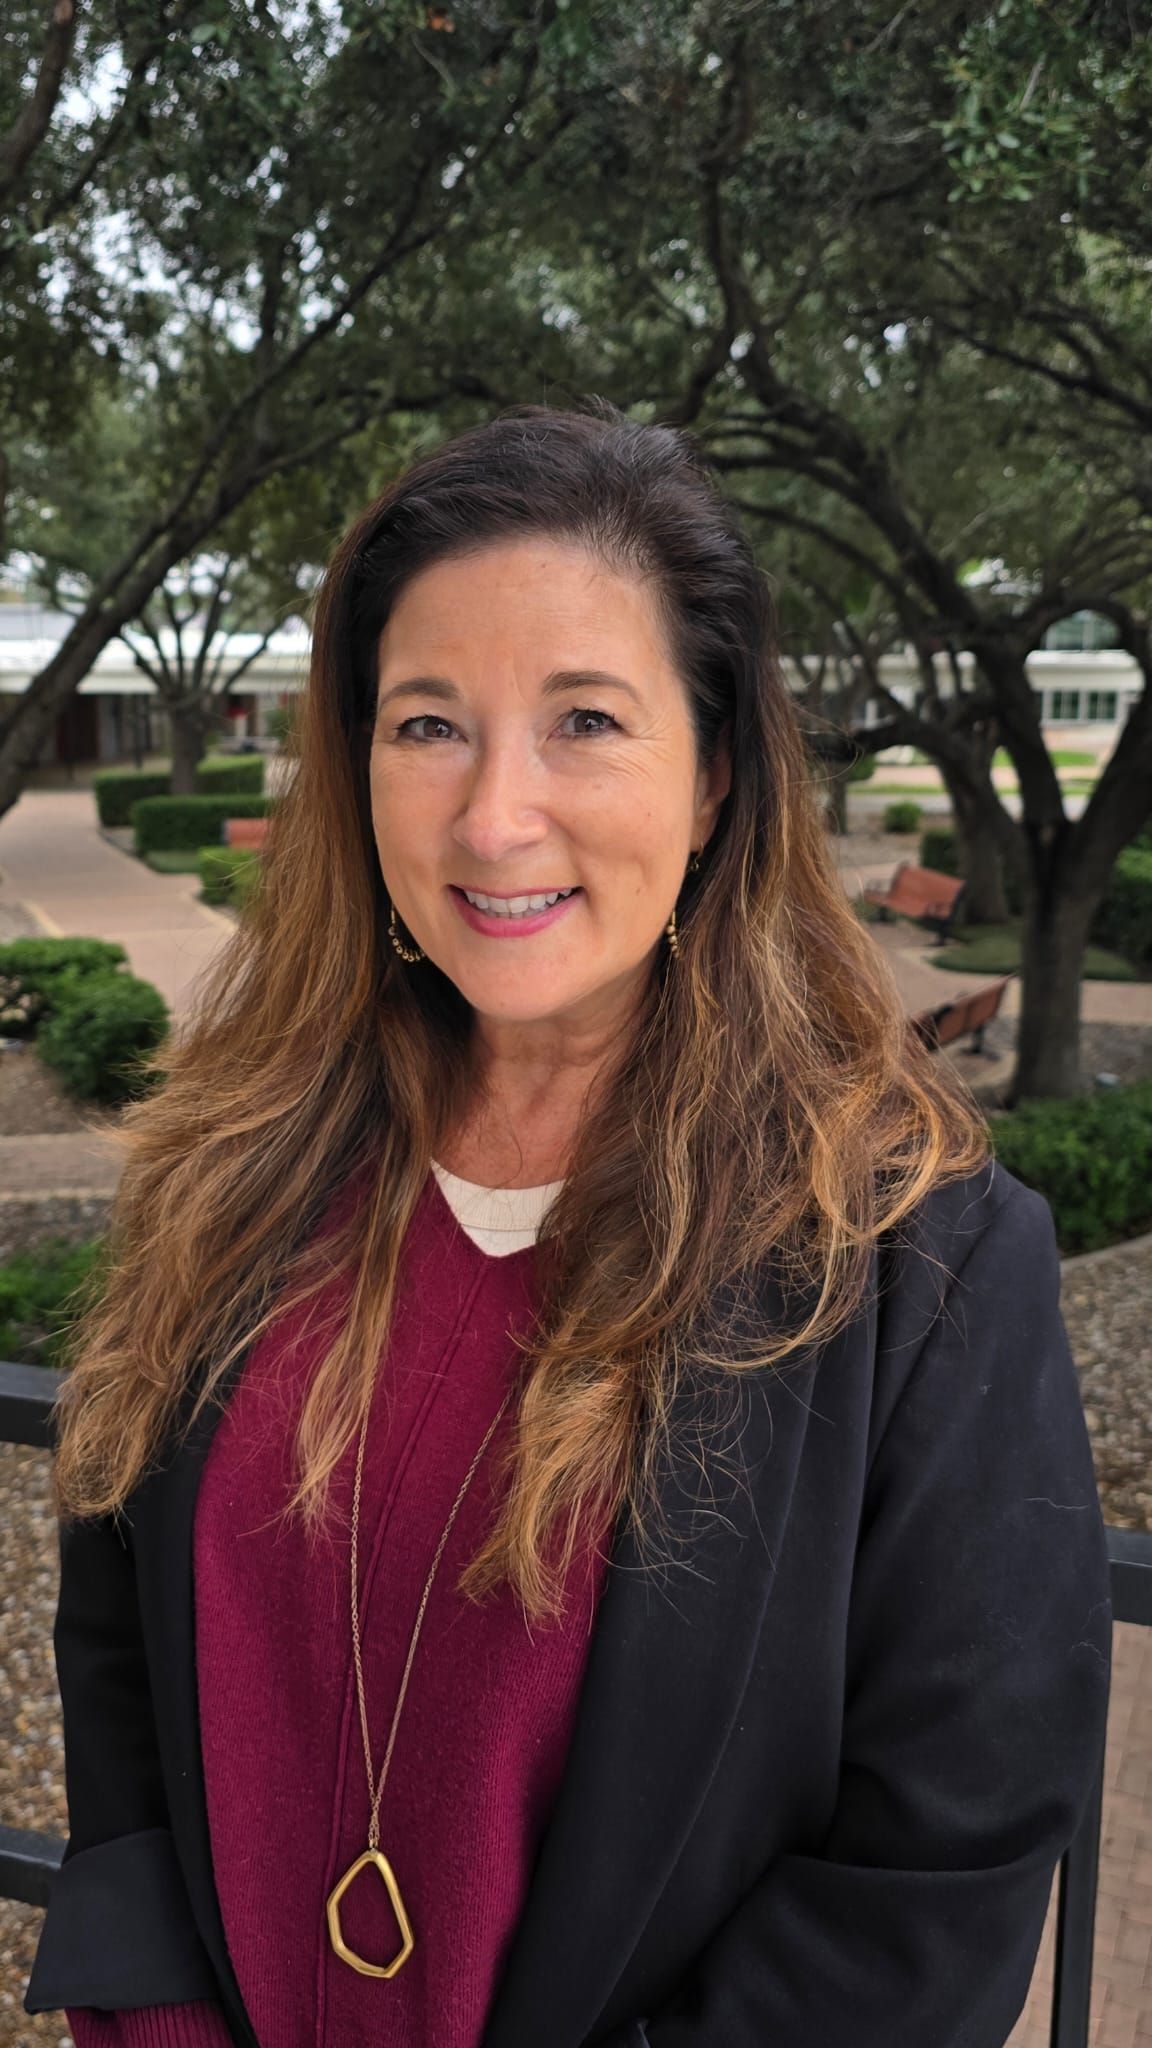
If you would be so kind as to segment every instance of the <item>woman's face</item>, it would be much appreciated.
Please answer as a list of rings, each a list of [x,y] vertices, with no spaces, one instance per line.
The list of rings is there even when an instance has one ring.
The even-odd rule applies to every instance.
[[[640,581],[612,571],[577,544],[538,539],[498,545],[426,568],[405,587],[379,640],[377,715],[370,756],[373,825],[384,884],[407,931],[481,1016],[510,1023],[611,1021],[644,984],[682,884],[690,850],[704,846],[731,778],[726,752],[710,772],[698,767],[686,686],[673,668],[653,601]],[[555,907],[508,915],[509,899],[572,891]],[[492,903],[492,909],[470,907],[466,891]]]

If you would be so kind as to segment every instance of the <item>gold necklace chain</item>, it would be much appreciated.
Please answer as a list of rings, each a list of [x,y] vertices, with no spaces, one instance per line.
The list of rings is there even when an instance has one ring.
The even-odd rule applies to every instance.
[[[327,1898],[327,1915],[330,1938],[336,1953],[359,1973],[376,1977],[393,1977],[412,1952],[415,1941],[395,1875],[379,1847],[379,1810],[423,1618],[438,1565],[458,1511],[476,1469],[513,1395],[509,1389],[475,1456],[460,1487],[442,1533],[423,1590],[411,1639],[378,1784],[374,1778],[363,1675],[358,1595],[358,1541],[361,1486],[368,1422],[367,1411],[360,1432],[353,1500],[350,1553],[351,1617],[355,1672],[370,1803],[367,1849],[355,1860]],[[344,1941],[339,1914],[341,1898],[360,1870],[369,1864],[376,1868],[389,1894],[402,1936],[401,1949],[388,1965],[373,1964],[356,1954]]]

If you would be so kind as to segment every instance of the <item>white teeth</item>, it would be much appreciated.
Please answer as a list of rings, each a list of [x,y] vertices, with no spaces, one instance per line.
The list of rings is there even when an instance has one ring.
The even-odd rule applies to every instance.
[[[574,892],[570,889],[494,900],[478,892],[463,890],[468,901],[487,913],[499,916],[522,916],[550,906]]]

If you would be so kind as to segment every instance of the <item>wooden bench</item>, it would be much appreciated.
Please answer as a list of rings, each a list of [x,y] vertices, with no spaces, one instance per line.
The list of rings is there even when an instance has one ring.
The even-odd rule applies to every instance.
[[[967,1051],[977,1054],[984,1052],[983,1036],[986,1026],[998,1015],[1008,984],[1016,977],[1009,975],[975,993],[963,991],[955,998],[911,1017],[912,1026],[924,1044],[932,1051],[954,1043],[970,1032],[971,1042]]]
[[[888,884],[865,884],[863,898],[878,907],[885,916],[904,916],[936,932],[938,943],[942,945],[955,920],[959,902],[965,887],[964,880],[906,862],[899,863]]]
[[[269,822],[265,817],[228,819],[224,826],[225,844],[231,848],[262,850],[264,846]]]

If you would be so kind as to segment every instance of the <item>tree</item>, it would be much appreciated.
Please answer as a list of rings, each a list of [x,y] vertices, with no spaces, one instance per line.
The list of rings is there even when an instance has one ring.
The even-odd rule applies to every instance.
[[[971,650],[981,679],[963,717],[995,722],[1018,771],[1024,817],[1017,829],[979,768],[989,737],[960,757],[935,716],[917,739],[958,774],[972,805],[964,830],[1022,854],[1026,906],[1016,1095],[1072,1093],[1078,1086],[1079,970],[1088,930],[1117,855],[1147,817],[1152,783],[1152,697],[1144,692],[1080,821],[1067,819],[1025,663],[1055,620],[1086,605],[1115,614],[1135,651],[1140,643],[1150,559],[1147,505],[1106,460],[1086,474],[1081,443],[1070,437],[1060,389],[1025,353],[1006,358],[931,316],[954,251],[1025,272],[1036,239],[1082,254],[1083,226],[1036,208],[968,192],[956,174],[954,139],[966,87],[948,58],[975,23],[996,23],[1013,8],[939,4],[900,10],[863,1],[842,38],[829,38],[823,14],[776,3],[755,11],[725,1],[691,12],[649,5],[644,17],[646,61],[635,72],[627,132],[612,137],[618,170],[604,266],[623,295],[666,308],[666,326],[696,369],[698,429],[721,461],[742,504],[770,530],[805,534],[885,588],[913,644]],[[957,432],[995,438],[1003,471],[1028,483],[1020,516],[999,522],[965,505]],[[1142,63],[1131,63],[1127,134],[1147,150],[1152,122]],[[1035,33],[1068,48],[1067,26],[1084,11],[1054,2],[1029,11]],[[941,475],[961,497],[961,532],[942,517]],[[993,587],[974,584],[970,569],[981,556],[1006,564]],[[1110,14],[1109,63],[1126,62],[1120,16]],[[963,395],[966,415],[941,442],[951,393]],[[1006,513],[1012,494],[999,490],[987,511]],[[564,205],[581,217],[569,180]]]
[[[447,260],[485,216],[511,204],[518,183],[571,117],[563,81],[565,46],[553,36],[551,0],[519,0],[498,17],[476,7],[460,14],[448,39],[445,15],[414,24],[408,5],[346,2],[337,14],[320,0],[289,9],[205,0],[188,35],[164,34],[148,95],[140,98],[66,212],[49,209],[46,234],[57,276],[83,287],[104,310],[102,390],[128,396],[147,386],[159,430],[148,472],[154,487],[139,524],[93,590],[64,643],[0,723],[0,813],[11,804],[58,711],[106,644],[140,613],[176,566],[193,558],[268,480],[312,467],[375,422],[499,398],[461,347],[439,376],[429,373],[427,335],[446,292]],[[40,490],[36,443],[19,411],[7,424],[15,499],[32,517]],[[115,262],[99,254],[100,208],[127,223],[126,248]],[[49,264],[39,256],[29,288],[42,319]],[[46,159],[55,131],[48,125],[36,160]]]

